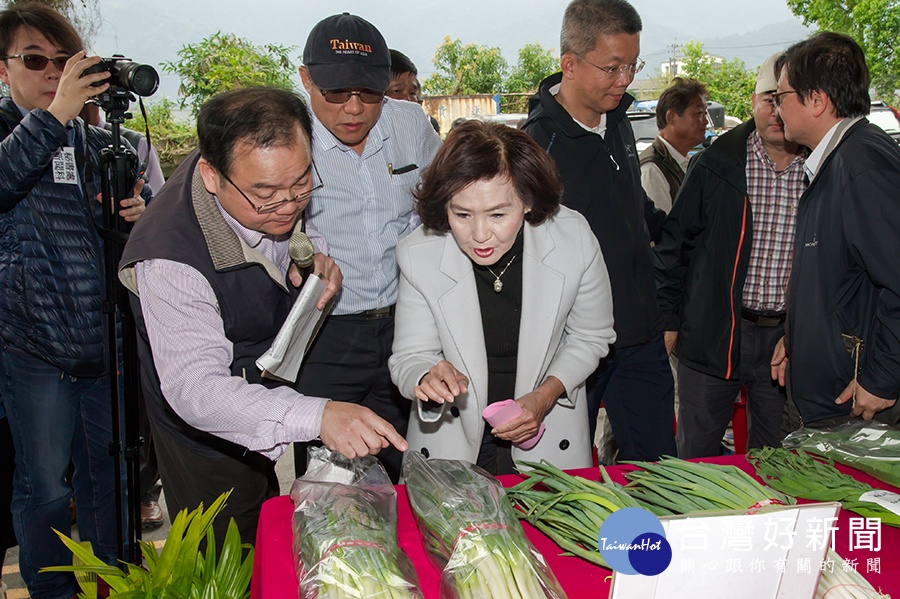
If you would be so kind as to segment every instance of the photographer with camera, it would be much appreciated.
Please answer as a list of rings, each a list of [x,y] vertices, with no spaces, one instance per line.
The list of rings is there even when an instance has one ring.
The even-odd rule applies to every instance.
[[[10,5],[0,16],[0,79],[9,86],[12,98],[0,98],[0,401],[7,415],[16,454],[12,515],[20,549],[19,564],[32,598],[70,598],[77,590],[72,574],[38,572],[45,566],[71,564],[71,555],[50,528],[70,534],[69,501],[74,489],[80,539],[91,542],[95,554],[113,565],[117,558],[115,460],[109,450],[113,429],[104,300],[104,249],[98,229],[101,219],[99,153],[111,143],[111,133],[85,124],[77,115],[86,101],[108,90],[107,72],[83,75],[100,57],[87,57],[77,32],[65,18],[41,3]],[[133,196],[120,201],[118,216],[133,223],[144,211],[143,180],[135,184]],[[75,466],[71,487],[64,481],[70,461]]]

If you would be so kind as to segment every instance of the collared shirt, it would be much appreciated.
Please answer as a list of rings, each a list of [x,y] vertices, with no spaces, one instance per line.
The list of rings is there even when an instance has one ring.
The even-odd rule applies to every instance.
[[[746,173],[748,197],[753,215],[753,239],[747,275],[744,283],[742,300],[744,307],[752,310],[770,312],[783,312],[785,308],[785,295],[791,267],[798,200],[806,188],[803,155],[796,156],[789,166],[780,172],[776,171],[775,163],[766,152],[756,130],[748,137]]]
[[[341,292],[333,310],[336,315],[353,314],[396,304],[400,276],[395,254],[396,244],[419,225],[412,193],[424,170],[431,162],[441,142],[420,107],[414,103],[385,99],[379,119],[369,132],[361,155],[343,144],[313,115],[313,156],[324,185],[313,197],[307,210],[310,219],[328,240],[330,255],[340,267],[344,278]]]
[[[845,118],[835,123],[823,137],[819,143],[806,160],[805,169],[810,182],[814,179],[822,163],[827,157],[841,139],[846,131],[857,121],[863,117],[855,117],[853,118]]]
[[[311,440],[319,436],[322,414],[327,399],[300,395],[289,386],[267,388],[231,374],[230,365],[233,360],[233,344],[227,339],[216,296],[208,281],[194,268],[175,261],[156,259],[135,263],[135,273],[144,319],[163,393],[170,406],[190,425],[258,452],[274,460],[281,456],[291,442]],[[244,227],[227,213],[216,200],[220,213],[243,242],[258,251],[284,274],[289,266],[288,236],[274,237]],[[328,249],[320,234],[307,223],[307,232],[318,252],[325,253]]]
[[[641,184],[648,196],[659,209],[663,210],[667,213],[671,211],[673,200],[669,183],[660,168],[652,161],[641,165]],[[686,173],[689,164],[690,158],[678,152],[661,134],[659,138],[682,171]]]

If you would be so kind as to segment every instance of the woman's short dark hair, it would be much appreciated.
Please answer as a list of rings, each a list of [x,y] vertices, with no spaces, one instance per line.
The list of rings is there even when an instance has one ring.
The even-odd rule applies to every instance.
[[[240,142],[246,142],[257,148],[289,146],[296,143],[295,126],[300,124],[308,147],[311,151],[312,127],[308,110],[303,100],[296,94],[288,90],[269,87],[248,87],[219,93],[204,103],[198,115],[197,127],[200,155],[221,174],[229,176],[232,165],[234,147]]]
[[[787,80],[797,92],[798,100],[803,104],[811,91],[818,90],[826,94],[833,104],[837,118],[849,118],[868,115],[871,104],[869,93],[870,76],[862,48],[848,35],[831,32],[819,32],[807,39],[792,45],[776,63],[776,73],[786,68]]]
[[[0,13],[0,51],[4,57],[8,55],[11,47],[20,28],[25,27],[33,29],[41,34],[66,54],[73,55],[84,48],[83,41],[71,23],[62,15],[45,4],[38,2],[30,2],[22,4],[11,4]]]
[[[471,120],[451,131],[429,167],[425,171],[415,193],[417,211],[425,227],[435,232],[444,233],[450,230],[447,207],[454,196],[473,183],[501,177],[509,178],[518,196],[529,211],[525,216],[525,221],[534,226],[541,224],[558,211],[563,190],[554,161],[546,151],[524,132],[503,125]]]

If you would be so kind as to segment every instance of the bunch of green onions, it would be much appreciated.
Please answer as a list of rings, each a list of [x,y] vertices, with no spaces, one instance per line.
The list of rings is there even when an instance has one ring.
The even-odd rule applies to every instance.
[[[642,469],[624,473],[629,482],[623,489],[642,506],[658,516],[706,511],[731,510],[740,510],[772,504],[795,504],[794,499],[759,483],[748,474],[735,466],[690,462],[674,458],[666,458],[656,462],[628,462]]]
[[[523,473],[525,480],[508,490],[508,496],[519,509],[517,513],[520,518],[526,520],[550,538],[566,551],[602,567],[610,568],[597,549],[600,526],[611,513],[623,507],[642,507],[618,485],[611,481],[605,471],[601,468],[604,478],[603,484],[568,474],[545,461],[519,463],[531,469]]]
[[[291,494],[295,504],[294,521],[294,554],[297,565],[301,599],[422,599],[414,570],[408,558],[398,547],[396,529],[396,494],[385,473],[385,485],[367,488],[349,484],[299,479],[294,484]]]
[[[756,469],[758,475],[771,486],[792,496],[817,501],[839,501],[843,508],[868,518],[880,518],[884,524],[900,527],[900,516],[876,503],[860,500],[860,495],[874,490],[871,486],[838,471],[831,460],[816,459],[800,449],[796,455],[787,449],[767,447],[761,449],[750,450],[747,455],[747,459]]]
[[[564,593],[553,575],[526,537],[500,483],[481,469],[462,461],[437,459],[427,460],[416,452],[409,452],[403,469],[407,493],[427,550],[443,571],[441,596],[455,596],[461,599],[512,599],[565,598]]]

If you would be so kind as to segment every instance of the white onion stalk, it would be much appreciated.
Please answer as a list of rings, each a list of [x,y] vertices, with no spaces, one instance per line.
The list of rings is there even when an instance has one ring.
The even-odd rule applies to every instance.
[[[826,569],[822,572],[814,599],[890,599],[890,595],[880,593],[854,568],[843,569],[844,560],[834,550],[829,548],[827,558],[836,565],[832,570]]]

